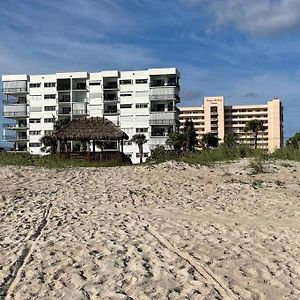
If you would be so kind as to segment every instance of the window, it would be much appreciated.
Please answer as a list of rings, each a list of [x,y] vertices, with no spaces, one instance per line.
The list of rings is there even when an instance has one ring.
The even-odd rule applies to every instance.
[[[147,133],[148,132],[148,128],[136,128],[136,133]]]
[[[40,135],[41,134],[41,130],[30,130],[29,133],[29,135]]]
[[[41,147],[41,143],[29,143],[29,147]]]
[[[56,83],[54,82],[46,82],[48,83],[44,83],[44,87],[46,88],[55,87],[56,85]]]
[[[146,158],[150,155],[147,153],[143,153],[143,157]],[[140,156],[140,154],[138,153],[136,153],[136,157],[139,158]]]
[[[41,119],[39,118],[31,118],[33,119],[29,119],[29,123],[41,123]]]
[[[54,123],[55,121],[55,119],[53,118],[45,118],[44,121],[44,123]]]
[[[44,109],[46,111],[55,111],[56,110],[56,106],[45,106]]]
[[[136,103],[136,108],[148,108],[148,103],[138,103],[137,105]]]
[[[40,88],[41,84],[42,83],[30,83],[29,86],[31,88]]]
[[[29,108],[30,112],[41,112],[42,111],[42,107],[34,106],[32,106]]]
[[[101,84],[101,82],[100,81],[96,81],[94,82],[89,82],[89,86],[100,86]]]
[[[132,80],[128,79],[130,80],[120,80],[120,85],[125,85],[132,84]]]
[[[147,97],[148,95],[148,91],[136,91],[135,94],[137,97]]]
[[[122,97],[125,97],[132,96],[132,93],[124,93],[119,95]]]
[[[44,99],[55,99],[56,97],[56,95],[54,94],[46,94],[45,96],[44,94]]]
[[[125,154],[128,158],[132,158],[132,153],[125,153]]]
[[[127,134],[132,134],[133,132],[133,128],[123,128],[122,130]]]
[[[120,108],[132,108],[132,104],[120,104]]]
[[[41,95],[30,95],[30,101],[39,100],[41,100]]]
[[[135,83],[136,81],[136,84],[147,84],[148,83],[148,79],[136,79]]]
[[[130,141],[125,141],[123,142],[124,146],[128,146],[132,145],[132,142]]]
[[[52,135],[53,131],[54,130],[45,130],[44,133],[46,135]]]

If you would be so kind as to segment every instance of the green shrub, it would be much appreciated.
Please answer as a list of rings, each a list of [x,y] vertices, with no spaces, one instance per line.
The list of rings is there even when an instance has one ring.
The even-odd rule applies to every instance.
[[[146,162],[151,164],[152,163],[159,163],[174,159],[177,157],[174,151],[167,150],[162,146],[158,146],[151,152],[151,156],[147,158]]]
[[[3,166],[13,165],[16,166],[33,166],[49,168],[59,168],[82,167],[110,167],[123,165],[125,164],[118,161],[111,161],[105,162],[97,161],[75,160],[69,159],[71,160],[57,160],[56,156],[48,155],[42,156],[36,155],[32,155],[27,153],[0,152],[0,165]]]
[[[271,157],[275,159],[288,160],[300,161],[300,149],[295,148],[291,147],[287,146],[289,147],[284,147],[281,149],[276,150],[271,156]]]
[[[257,158],[255,159],[250,162],[250,166],[252,169],[253,170],[253,174],[265,173],[266,172],[265,168],[265,164],[264,160],[260,159],[261,158]]]

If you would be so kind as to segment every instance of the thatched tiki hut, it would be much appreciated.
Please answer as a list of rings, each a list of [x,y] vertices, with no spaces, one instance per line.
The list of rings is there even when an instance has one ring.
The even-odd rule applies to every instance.
[[[85,117],[79,118],[73,120],[65,126],[55,132],[58,143],[57,155],[59,159],[65,159],[72,158],[77,159],[98,160],[107,161],[112,160],[125,161],[126,157],[123,152],[123,139],[127,140],[129,136],[118,127],[114,123],[107,119],[99,117],[94,117],[88,118]],[[75,141],[80,142],[81,146],[79,151],[68,151],[67,145],[69,141]],[[110,150],[105,150],[105,145],[110,142],[112,142],[116,145],[116,149]],[[103,149],[96,152],[96,145]],[[92,153],[90,145],[92,141]]]

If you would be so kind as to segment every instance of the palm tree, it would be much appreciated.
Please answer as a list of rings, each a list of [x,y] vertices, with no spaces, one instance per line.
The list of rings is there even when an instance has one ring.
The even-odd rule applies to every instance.
[[[183,133],[185,137],[185,149],[187,149],[189,151],[193,151],[197,142],[197,136],[193,121],[189,119],[185,121],[185,122],[183,130]]]
[[[258,133],[264,131],[263,121],[262,120],[254,119],[249,121],[248,121],[245,126],[244,130],[246,131],[244,132],[249,132],[249,131],[253,133],[254,137],[254,148],[257,149],[257,147]]]
[[[238,137],[236,133],[232,131],[229,132],[224,135],[224,145],[225,145],[229,148],[233,148],[237,146],[238,143],[237,142]]]
[[[169,134],[168,139],[166,142],[168,146],[172,147],[177,155],[179,154],[183,147],[185,143],[185,138],[184,134],[176,132]]]
[[[138,145],[139,150],[140,162],[141,163],[143,162],[142,157],[143,159],[143,143],[144,145],[147,141],[146,136],[143,134],[136,134],[132,137],[131,141]]]
[[[211,133],[208,133],[204,134],[201,140],[201,142],[204,146],[204,148],[214,148],[218,147],[219,141],[218,137],[215,134]]]
[[[44,152],[50,152],[53,156],[56,152],[57,144],[57,140],[55,136],[53,135],[44,135],[44,136],[40,138],[40,142],[45,146],[40,149]],[[47,148],[50,147],[50,150]]]
[[[300,148],[300,132],[298,132],[293,135],[295,136],[290,137],[286,142],[286,146],[293,148]]]

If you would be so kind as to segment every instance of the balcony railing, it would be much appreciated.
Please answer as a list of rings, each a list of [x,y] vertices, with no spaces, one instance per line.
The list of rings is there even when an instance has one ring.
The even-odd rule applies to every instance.
[[[3,105],[7,106],[12,105],[27,104],[27,100],[25,99],[11,99],[7,100],[3,100]]]
[[[19,142],[24,141],[25,143],[28,139],[27,136],[14,136],[4,135],[2,138],[3,141],[12,142],[17,142],[17,141]]]
[[[57,91],[68,91],[72,88],[71,87],[70,85],[62,85],[58,84],[57,87]]]
[[[90,113],[85,109],[81,110],[73,110],[73,115],[87,115]]]
[[[114,98],[110,97],[105,97],[104,95],[103,101],[106,102],[118,102],[119,100],[119,98],[117,97],[112,97]]]
[[[150,90],[149,99],[152,100],[176,100],[177,102],[181,99],[180,98],[178,94],[178,88],[176,87],[157,87],[159,88],[151,89]]]
[[[149,144],[150,150],[154,150],[156,147],[161,146],[166,146],[166,142],[168,138],[168,136],[155,136],[151,135],[150,138],[150,146]]]
[[[10,94],[23,93],[27,93],[27,87],[25,88],[4,88],[3,87],[2,92],[8,94],[12,93]]]
[[[156,82],[154,81],[150,83],[150,87],[178,87],[179,89],[180,85],[178,83],[174,82],[168,82],[160,81]]]
[[[103,90],[107,90],[116,89],[118,88],[118,85],[116,81],[115,83],[113,82],[109,83],[104,84],[103,89]]]
[[[74,85],[72,89],[75,91],[86,91],[87,89],[87,87],[85,83],[79,83],[75,85]]]
[[[28,125],[10,124],[3,124],[3,129],[10,130],[24,130],[28,129]]]
[[[172,125],[176,123],[176,119],[178,119],[178,116],[176,112],[155,112],[151,111],[150,116],[150,121],[149,119],[150,125]]]
[[[115,115],[120,114],[120,110],[106,110],[105,108],[104,113],[104,115]]]
[[[27,115],[27,111],[4,111],[3,114],[4,117],[10,118],[13,117],[11,118],[16,117],[27,117],[28,113]]]

